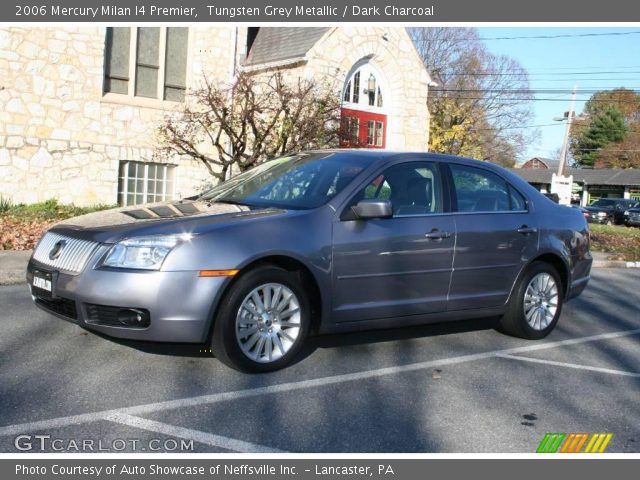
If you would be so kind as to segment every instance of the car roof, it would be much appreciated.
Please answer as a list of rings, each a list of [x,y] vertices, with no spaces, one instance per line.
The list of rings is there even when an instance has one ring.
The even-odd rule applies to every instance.
[[[393,151],[377,149],[364,149],[345,148],[343,149],[338,148],[334,149],[312,150],[299,153],[318,154],[332,152],[342,156],[368,158],[372,160],[387,161],[392,161],[404,159],[412,159],[421,158],[434,161],[464,163],[471,165],[495,166],[501,168],[500,166],[488,162],[475,159],[447,154],[421,151]]]

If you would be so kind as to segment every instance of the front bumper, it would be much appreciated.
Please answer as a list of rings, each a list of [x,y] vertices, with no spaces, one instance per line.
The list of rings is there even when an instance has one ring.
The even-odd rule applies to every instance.
[[[594,215],[591,215],[587,220],[588,223],[605,224],[609,221],[613,222],[612,218],[607,216],[603,217],[599,217]]]
[[[36,305],[48,312],[71,321],[86,329],[93,330],[117,338],[148,341],[201,343],[206,340],[217,303],[228,277],[199,277],[197,271],[142,271],[95,268],[104,251],[103,251],[97,253],[80,274],[72,275],[58,272],[53,289],[54,298],[50,300],[33,295],[32,281],[34,269],[51,271],[51,267],[46,267],[31,259],[28,265],[27,278]],[[151,324],[145,328],[101,324],[95,317],[94,306],[102,306],[148,310]]]

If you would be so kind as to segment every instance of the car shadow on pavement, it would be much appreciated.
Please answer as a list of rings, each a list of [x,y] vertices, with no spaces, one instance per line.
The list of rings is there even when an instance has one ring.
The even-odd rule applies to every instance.
[[[347,346],[367,345],[386,342],[438,336],[492,329],[498,328],[498,317],[487,318],[464,321],[437,323],[425,325],[374,330],[366,330],[347,333],[318,335],[309,338],[293,363],[298,363],[312,354],[318,349],[329,349]],[[115,338],[95,331],[89,333],[100,337],[111,342],[147,353],[159,355],[198,358],[211,357],[212,353],[207,344],[175,343],[167,343],[140,341]]]

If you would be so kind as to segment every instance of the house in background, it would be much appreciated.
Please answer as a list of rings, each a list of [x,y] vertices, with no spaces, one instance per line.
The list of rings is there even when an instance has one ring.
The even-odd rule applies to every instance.
[[[100,203],[130,205],[190,196],[211,180],[204,166],[189,158],[166,157],[158,150],[157,131],[167,114],[180,110],[190,91],[200,85],[204,75],[211,81],[230,83],[239,69],[261,72],[284,71],[287,78],[322,78],[334,84],[343,106],[343,123],[349,127],[350,137],[343,139],[343,146],[405,150],[427,150],[429,123],[427,100],[430,78],[405,29],[380,27],[291,28],[225,27],[53,27],[0,27],[0,195],[17,203],[32,203],[56,197],[60,202],[84,205]]]
[[[601,197],[635,199],[640,200],[640,169],[583,169],[569,168],[565,174],[573,176],[573,189],[582,206],[588,205],[593,201]],[[544,193],[550,192],[552,176],[558,169],[544,168],[527,168],[521,167],[510,170]]]
[[[555,159],[551,159],[539,157],[533,157],[520,165],[519,168],[528,169],[548,169],[557,172],[559,165],[559,160]]]

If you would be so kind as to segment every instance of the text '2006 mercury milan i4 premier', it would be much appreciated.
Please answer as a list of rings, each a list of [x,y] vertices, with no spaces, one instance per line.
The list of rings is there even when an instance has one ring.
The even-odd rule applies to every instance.
[[[290,364],[310,334],[378,328],[496,316],[504,333],[535,340],[550,334],[560,317],[563,302],[581,293],[590,278],[589,230],[581,212],[554,203],[512,173],[489,163],[435,154],[350,151],[307,152],[267,162],[211,189],[195,199],[109,210],[70,219],[51,228],[41,239],[29,263],[27,277],[36,305],[88,329],[119,338],[169,342],[210,342],[214,354],[226,364],[245,371],[270,371]]]

